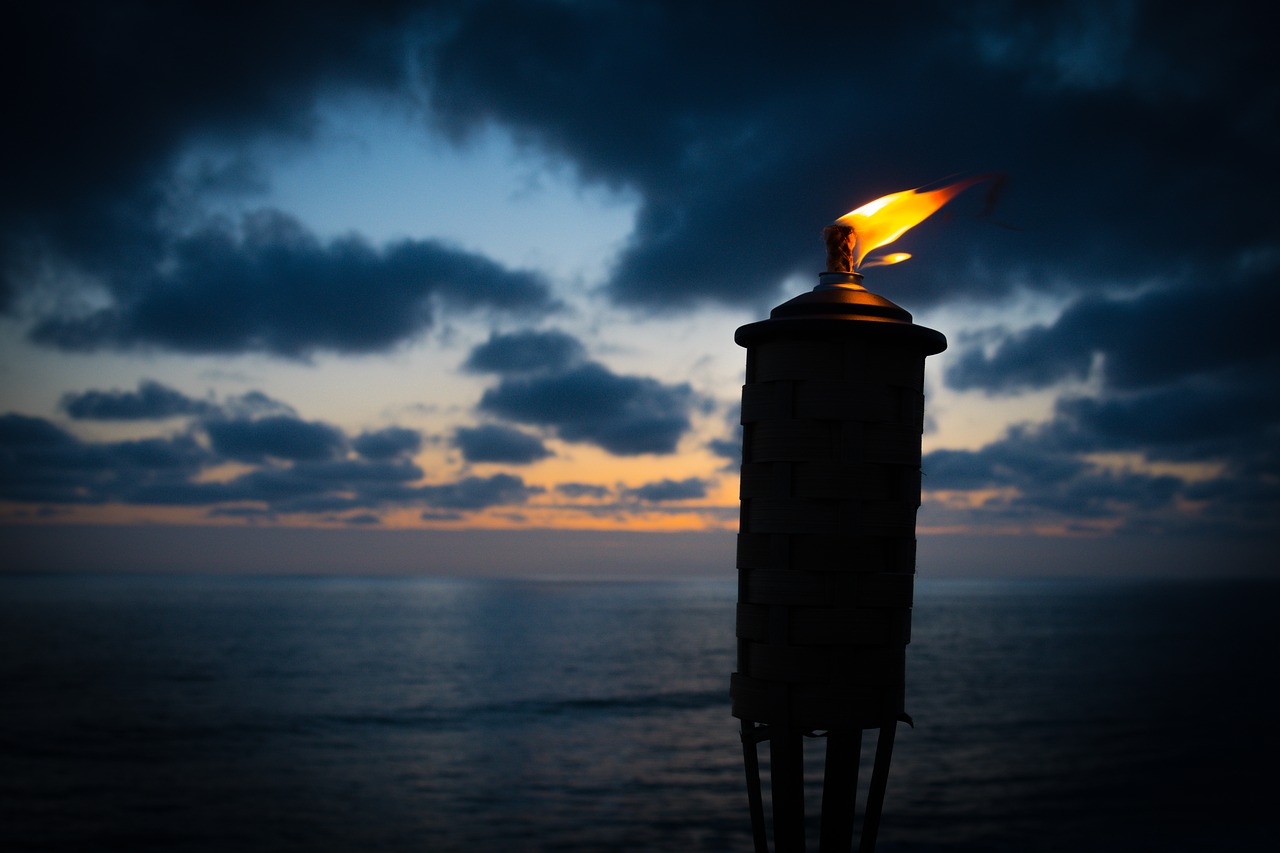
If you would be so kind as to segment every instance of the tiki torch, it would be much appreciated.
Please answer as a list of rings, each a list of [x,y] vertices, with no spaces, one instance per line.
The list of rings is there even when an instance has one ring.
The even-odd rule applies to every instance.
[[[820,851],[850,851],[854,832],[857,777],[864,730],[879,730],[858,849],[874,851],[897,723],[910,720],[905,711],[905,653],[909,638],[915,564],[915,519],[920,500],[924,359],[947,348],[943,334],[913,323],[911,313],[865,288],[859,269],[870,252],[889,243],[982,176],[931,190],[910,190],[880,198],[849,213],[824,230],[828,264],[815,288],[773,309],[769,319],[739,327],[734,338],[747,352],[741,411],[743,438],[738,548],[737,669],[731,680],[732,714],[740,719],[755,847],[758,853],[769,851],[760,768],[760,744],[767,742],[775,850],[782,853],[805,850],[803,739],[826,737],[820,824]],[[900,254],[880,263],[906,259]]]

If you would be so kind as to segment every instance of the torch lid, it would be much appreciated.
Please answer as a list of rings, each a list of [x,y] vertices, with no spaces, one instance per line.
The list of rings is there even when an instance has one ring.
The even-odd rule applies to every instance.
[[[819,275],[819,284],[810,291],[794,298],[773,309],[769,317],[774,319],[792,317],[824,317],[835,316],[885,322],[912,323],[912,315],[891,301],[866,289],[862,284],[862,275],[854,272],[824,272]]]
[[[862,287],[862,275],[854,272],[824,272],[819,275],[819,285],[771,310],[770,319],[740,327],[735,334],[735,341],[743,346],[782,336],[800,336],[804,337],[854,334],[886,341],[893,340],[931,355],[946,350],[947,340],[941,333],[913,323],[911,314],[891,301]]]

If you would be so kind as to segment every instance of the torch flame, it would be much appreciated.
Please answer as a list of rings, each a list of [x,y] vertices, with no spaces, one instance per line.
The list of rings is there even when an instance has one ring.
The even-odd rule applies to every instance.
[[[871,260],[860,265],[865,268],[868,268],[898,264],[911,258],[912,254],[903,252],[897,252],[888,254]]]
[[[962,179],[935,189],[918,188],[890,194],[867,203],[838,218],[834,224],[851,228],[856,240],[853,251],[853,266],[855,270],[859,268],[867,254],[876,249],[891,243],[908,230],[923,221],[970,186],[993,177],[990,173]],[[900,262],[909,258],[909,254],[897,253],[867,264],[873,266]]]

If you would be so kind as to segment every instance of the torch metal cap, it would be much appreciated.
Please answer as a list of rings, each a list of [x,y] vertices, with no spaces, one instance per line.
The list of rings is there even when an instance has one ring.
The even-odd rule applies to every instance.
[[[839,287],[859,289],[866,289],[862,287],[863,277],[860,273],[843,271],[826,271],[819,274],[819,284],[813,289],[818,290]]]
[[[847,272],[824,272],[819,275],[819,284],[810,291],[794,298],[778,306],[771,311],[770,317],[774,319],[790,317],[836,317],[884,322],[912,323],[912,315],[904,309],[887,299],[866,289],[862,284],[862,274]]]
[[[861,274],[853,272],[824,272],[819,275],[819,284],[812,289],[774,308],[769,319],[739,327],[734,340],[745,347],[765,339],[786,336],[860,335],[887,341],[891,339],[903,342],[929,355],[943,351],[947,346],[945,337],[939,332],[914,324],[910,313],[893,302],[864,288]]]

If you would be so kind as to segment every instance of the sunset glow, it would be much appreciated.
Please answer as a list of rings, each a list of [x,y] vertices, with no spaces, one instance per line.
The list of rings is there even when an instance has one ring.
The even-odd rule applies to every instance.
[[[12,106],[9,162],[0,189],[0,530],[28,530],[93,559],[102,549],[63,529],[135,532],[187,528],[255,541],[264,530],[353,532],[543,531],[569,549],[580,531],[732,531],[737,523],[744,357],[733,332],[815,286],[818,271],[869,271],[866,284],[951,342],[926,368],[921,536],[1126,536],[1161,547],[1181,536],[1263,552],[1277,541],[1273,439],[1280,429],[1275,338],[1246,324],[1280,314],[1269,198],[1276,127],[1239,117],[1270,115],[1256,71],[1267,50],[1249,16],[1171,17],[1141,4],[1030,4],[1007,16],[940,4],[922,16],[885,6],[882,22],[841,4],[819,19],[799,7],[708,16],[697,4],[324,4],[312,14],[274,6],[73,3],[15,5],[10,63],[27,88]]]

